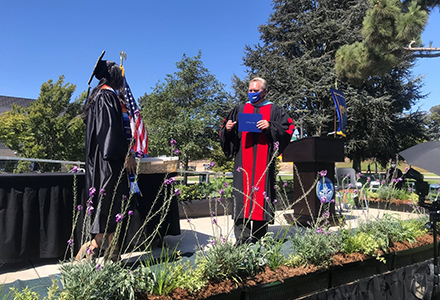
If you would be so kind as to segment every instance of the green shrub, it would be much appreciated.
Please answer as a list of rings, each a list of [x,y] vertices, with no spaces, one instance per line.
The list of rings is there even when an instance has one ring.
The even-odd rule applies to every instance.
[[[239,283],[244,277],[253,276],[258,273],[264,264],[255,246],[250,244],[244,244],[237,246],[228,241],[222,241],[218,239],[214,239],[211,241],[211,245],[204,258],[204,274],[208,280],[220,282],[226,279],[231,279]]]
[[[282,265],[286,263],[286,259],[284,255],[280,251],[286,236],[287,232],[283,235],[281,239],[277,241],[274,237],[274,232],[268,232],[264,237],[260,239],[257,243],[258,250],[261,254],[263,261],[266,265],[272,269],[277,269]]]
[[[335,253],[340,252],[343,246],[343,240],[340,234],[336,232],[331,232],[320,229],[307,228],[300,232],[296,232],[290,239],[292,243],[292,253],[289,258],[290,260],[295,259],[296,263],[308,265],[312,264],[319,267],[329,265],[332,261],[332,257]]]
[[[76,299],[86,300],[87,299],[124,299],[135,300],[135,288],[137,284],[135,281],[135,277],[131,275],[129,271],[121,267],[120,264],[108,262],[102,265],[98,264],[95,260],[86,260],[79,263],[69,264],[63,264],[61,267],[61,276],[64,288],[61,294],[62,298],[67,300]]]
[[[377,249],[379,249],[381,243],[378,241],[371,235],[365,232],[357,232],[353,235],[346,231],[344,234],[343,252],[350,254],[357,252],[362,253],[368,255],[374,255]]]

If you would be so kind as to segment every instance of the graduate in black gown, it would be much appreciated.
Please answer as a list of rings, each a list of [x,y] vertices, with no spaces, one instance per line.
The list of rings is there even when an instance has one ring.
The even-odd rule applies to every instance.
[[[246,242],[254,242],[264,236],[267,231],[268,223],[273,222],[276,198],[275,189],[275,177],[276,159],[272,159],[275,152],[281,154],[290,141],[294,128],[293,121],[281,107],[265,99],[268,92],[266,80],[257,77],[251,80],[248,92],[249,102],[235,107],[224,120],[220,134],[221,146],[225,154],[229,158],[235,157],[233,183],[234,190],[232,198],[234,210],[233,217],[235,221],[234,232],[238,244]],[[262,114],[262,120],[258,121],[256,126],[261,132],[238,132],[239,113]]]
[[[89,200],[84,212],[89,215],[92,221],[92,226],[91,230],[92,240],[83,245],[76,257],[77,261],[88,254],[96,255],[105,242],[111,243],[115,232],[117,223],[124,216],[117,216],[121,211],[121,201],[129,194],[129,186],[126,173],[136,173],[136,162],[133,155],[128,155],[131,137],[131,131],[127,125],[128,117],[125,107],[124,100],[119,97],[119,91],[123,85],[123,77],[121,68],[115,63],[111,61],[99,60],[94,71],[94,75],[99,81],[98,85],[93,90],[84,107],[86,115],[86,141],[85,145],[86,155],[85,166],[86,188],[89,192]],[[113,257],[118,257],[119,245],[117,245]],[[121,181],[117,184],[121,171],[125,172]]]

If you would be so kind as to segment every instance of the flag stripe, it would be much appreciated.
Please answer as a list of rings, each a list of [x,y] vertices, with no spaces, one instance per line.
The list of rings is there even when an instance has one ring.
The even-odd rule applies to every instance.
[[[143,156],[148,154],[148,135],[143,122],[135,100],[132,94],[129,86],[124,76],[124,90],[125,96],[127,103],[127,108],[130,119],[130,124],[134,140],[134,144],[133,149],[138,156]]]

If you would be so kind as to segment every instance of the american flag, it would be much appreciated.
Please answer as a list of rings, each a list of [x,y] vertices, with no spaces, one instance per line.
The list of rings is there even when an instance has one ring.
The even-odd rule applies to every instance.
[[[137,156],[143,157],[148,155],[148,136],[139,111],[135,100],[132,94],[129,86],[124,76],[124,88],[125,98],[127,102],[127,109],[130,119],[131,132],[135,141],[134,142],[133,150],[134,150]]]

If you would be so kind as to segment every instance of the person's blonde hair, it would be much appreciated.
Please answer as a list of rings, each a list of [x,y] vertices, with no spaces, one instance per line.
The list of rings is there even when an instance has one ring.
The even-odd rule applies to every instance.
[[[254,78],[249,82],[251,83],[256,81],[261,82],[263,91],[265,89],[267,89],[267,81],[264,79],[260,77],[256,77]]]

